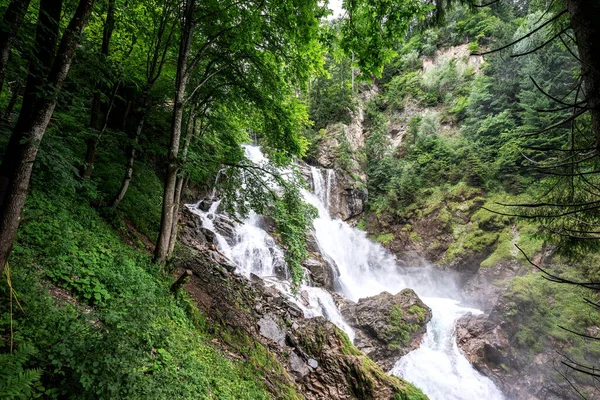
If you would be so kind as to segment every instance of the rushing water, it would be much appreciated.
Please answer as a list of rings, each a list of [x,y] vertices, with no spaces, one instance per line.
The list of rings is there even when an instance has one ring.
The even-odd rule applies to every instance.
[[[330,215],[329,210],[332,204],[332,189],[335,184],[334,170],[323,170],[311,167],[311,176],[313,192],[303,191],[304,200],[317,207],[319,215],[313,224],[317,242],[323,256],[337,267],[338,276],[336,286],[341,294],[354,301],[386,291],[394,294],[407,287],[413,288],[432,310],[433,316],[427,327],[427,332],[419,349],[413,351],[399,360],[390,372],[406,379],[422,389],[433,400],[502,400],[503,396],[490,380],[476,371],[459,351],[454,339],[454,326],[457,319],[468,311],[478,315],[479,310],[463,307],[454,298],[458,292],[452,277],[434,269],[421,266],[409,268],[400,268],[394,257],[380,245],[368,239],[365,233]],[[191,207],[202,219],[204,227],[214,231],[219,249],[238,266],[238,272],[247,276],[253,273],[266,279],[267,284],[274,286],[303,309],[306,317],[324,316],[344,330],[353,339],[352,329],[344,322],[330,294],[326,291],[316,287],[304,286],[300,288],[301,300],[291,294],[289,283],[274,276],[284,261],[283,253],[269,234],[261,227],[260,216],[251,215],[240,225],[236,227],[232,246],[223,238],[214,225],[218,204],[214,203],[207,212]],[[259,165],[268,162],[257,146],[246,146],[246,158]]]

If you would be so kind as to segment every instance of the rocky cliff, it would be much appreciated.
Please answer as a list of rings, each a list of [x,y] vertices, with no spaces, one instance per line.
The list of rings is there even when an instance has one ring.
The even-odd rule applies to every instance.
[[[197,216],[184,209],[181,225],[180,239],[186,248],[175,263],[176,274],[191,270],[191,279],[184,286],[198,307],[206,314],[220,339],[217,344],[234,357],[248,358],[247,352],[263,351],[265,378],[275,399],[296,398],[289,394],[295,390],[307,399],[427,399],[420,391],[410,384],[398,378],[386,374],[383,369],[353,345],[342,331],[330,322],[321,317],[309,319],[304,318],[302,310],[283,294],[258,277],[249,280],[235,273],[234,268],[216,249],[210,235],[204,234]],[[418,301],[410,296],[412,302]]]

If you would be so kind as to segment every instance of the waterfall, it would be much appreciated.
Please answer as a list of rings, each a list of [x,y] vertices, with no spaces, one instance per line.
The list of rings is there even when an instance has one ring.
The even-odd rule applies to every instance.
[[[460,306],[456,298],[459,292],[451,276],[429,266],[400,267],[394,256],[379,244],[368,239],[365,233],[330,215],[331,195],[335,180],[334,170],[326,170],[324,178],[322,169],[311,167],[312,191],[302,190],[303,199],[317,208],[318,216],[313,223],[316,240],[323,257],[335,264],[339,272],[336,285],[340,294],[354,301],[386,291],[394,294],[407,287],[412,288],[432,310],[433,316],[427,327],[427,332],[420,347],[400,359],[390,372],[406,379],[420,388],[433,400],[502,400],[503,396],[490,380],[476,371],[460,352],[455,342],[454,327],[456,320],[468,311],[477,314],[481,311]],[[330,294],[321,288],[304,285],[299,289],[302,299],[292,295],[289,283],[276,271],[281,268],[287,270],[283,262],[283,253],[271,236],[261,227],[260,216],[251,215],[241,224],[236,224],[233,246],[219,234],[213,222],[218,205],[213,204],[207,213],[195,207],[189,207],[202,218],[204,227],[214,232],[219,249],[236,264],[238,273],[248,276],[252,273],[265,278],[266,283],[275,287],[301,308],[307,318],[322,315],[340,327],[353,339],[353,331],[344,321]],[[261,165],[268,161],[257,146],[245,146],[246,157],[252,162]]]

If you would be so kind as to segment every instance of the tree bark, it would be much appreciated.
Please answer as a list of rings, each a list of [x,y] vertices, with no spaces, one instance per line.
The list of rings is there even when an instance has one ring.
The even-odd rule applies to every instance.
[[[9,140],[0,168],[0,211],[4,203],[12,176],[17,168],[18,158],[21,153],[22,144],[26,141],[25,135],[29,128],[34,111],[35,103],[41,95],[40,87],[46,88],[48,81],[46,80],[53,62],[59,33],[59,23],[62,7],[62,0],[41,0],[36,31],[34,54],[29,62],[29,72],[26,83],[20,113],[14,130]]]
[[[136,155],[136,148],[139,142],[139,141],[145,120],[145,113],[141,118],[138,124],[133,142],[129,149],[128,162],[127,160],[126,170],[120,188],[111,205],[112,208],[117,208],[121,202],[124,198],[130,184],[133,174]]]
[[[2,90],[7,69],[10,52],[18,31],[28,8],[31,0],[12,0],[7,8],[0,26],[0,93]]]
[[[567,0],[567,7],[571,20],[571,26],[574,32],[578,49],[579,57],[581,61],[581,72],[583,80],[583,85],[582,89],[590,111],[592,127],[592,131],[596,140],[596,151],[600,151],[600,24],[600,1],[594,0]]]
[[[167,257],[170,257],[174,250],[177,239],[179,218],[180,217],[179,208],[180,210],[181,194],[183,189],[187,184],[188,179],[182,172],[177,178],[174,202],[173,220],[171,230],[169,246]],[[196,132],[196,125],[195,106],[192,104],[188,119],[186,131],[186,136],[184,140],[184,146],[182,151],[181,160],[182,166],[186,161],[191,141]]]
[[[109,0],[103,32],[103,35],[100,56],[104,61],[109,57],[110,44],[115,23],[115,0]],[[98,141],[98,136],[89,137],[86,143],[87,147],[84,165],[84,170],[82,176],[85,179],[90,179],[93,171],[93,165],[95,161],[96,152]],[[100,87],[97,88],[93,95],[90,118],[90,127],[94,130],[99,130],[100,109],[102,104],[101,94],[101,84],[99,84]]]
[[[194,0],[187,0],[184,5],[185,11],[179,49],[176,83],[176,87],[171,128],[171,137],[168,156],[168,163],[164,187],[161,221],[160,229],[154,256],[155,262],[164,262],[168,256],[174,214],[175,202],[174,204],[177,175],[179,168],[178,156],[182,125],[185,95],[189,77],[188,62],[194,27]]]
[[[11,92],[11,97],[7,106],[3,114],[3,119],[9,121],[11,120],[10,116],[12,113],[18,101],[19,95],[21,91],[22,87],[22,83],[19,79],[13,86]]]
[[[56,103],[57,94],[66,79],[79,39],[92,11],[94,0],[80,0],[74,15],[64,33],[46,81],[53,90],[51,95],[36,95],[31,108],[33,112],[25,116],[18,117],[21,123],[11,135],[26,139],[18,144],[18,152],[12,172],[9,176],[6,195],[0,209],[0,265],[2,270],[6,265],[19,225],[20,219],[28,188],[32,170],[39,146],[54,110]],[[45,5],[62,6],[61,2],[56,0],[41,0]],[[40,6],[40,17],[37,24],[44,23],[44,7]],[[28,120],[27,125],[22,121]]]

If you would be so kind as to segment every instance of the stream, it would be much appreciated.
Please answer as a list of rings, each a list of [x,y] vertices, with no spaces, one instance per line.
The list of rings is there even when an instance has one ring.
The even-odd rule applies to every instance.
[[[427,331],[420,347],[399,359],[389,373],[402,377],[418,387],[433,400],[500,400],[505,398],[491,380],[477,372],[461,353],[456,344],[454,335],[455,323],[460,316],[467,313],[480,314],[480,310],[461,306],[459,300],[459,290],[451,277],[434,268],[422,265],[406,268],[399,266],[394,256],[381,245],[367,238],[366,233],[351,226],[341,220],[331,217],[329,210],[332,200],[332,188],[335,184],[335,171],[311,167],[312,191],[302,190],[303,199],[317,208],[318,216],[313,223],[316,240],[323,257],[337,267],[336,292],[353,301],[378,294],[384,291],[394,294],[405,288],[412,288],[432,310],[433,317],[427,326]],[[309,298],[302,301],[292,294],[290,284],[282,278],[281,269],[285,270],[284,255],[273,238],[263,229],[260,216],[251,213],[242,224],[236,225],[233,241],[228,242],[215,226],[219,202],[215,201],[208,211],[203,211],[196,205],[189,205],[190,210],[200,216],[204,227],[214,232],[219,250],[237,266],[237,272],[248,277],[252,274],[258,275],[293,301],[303,310],[306,317],[324,316],[343,330],[353,340],[354,332],[344,321],[331,296],[326,290],[305,284],[298,290]],[[259,167],[268,161],[257,146],[245,146],[245,156]]]

